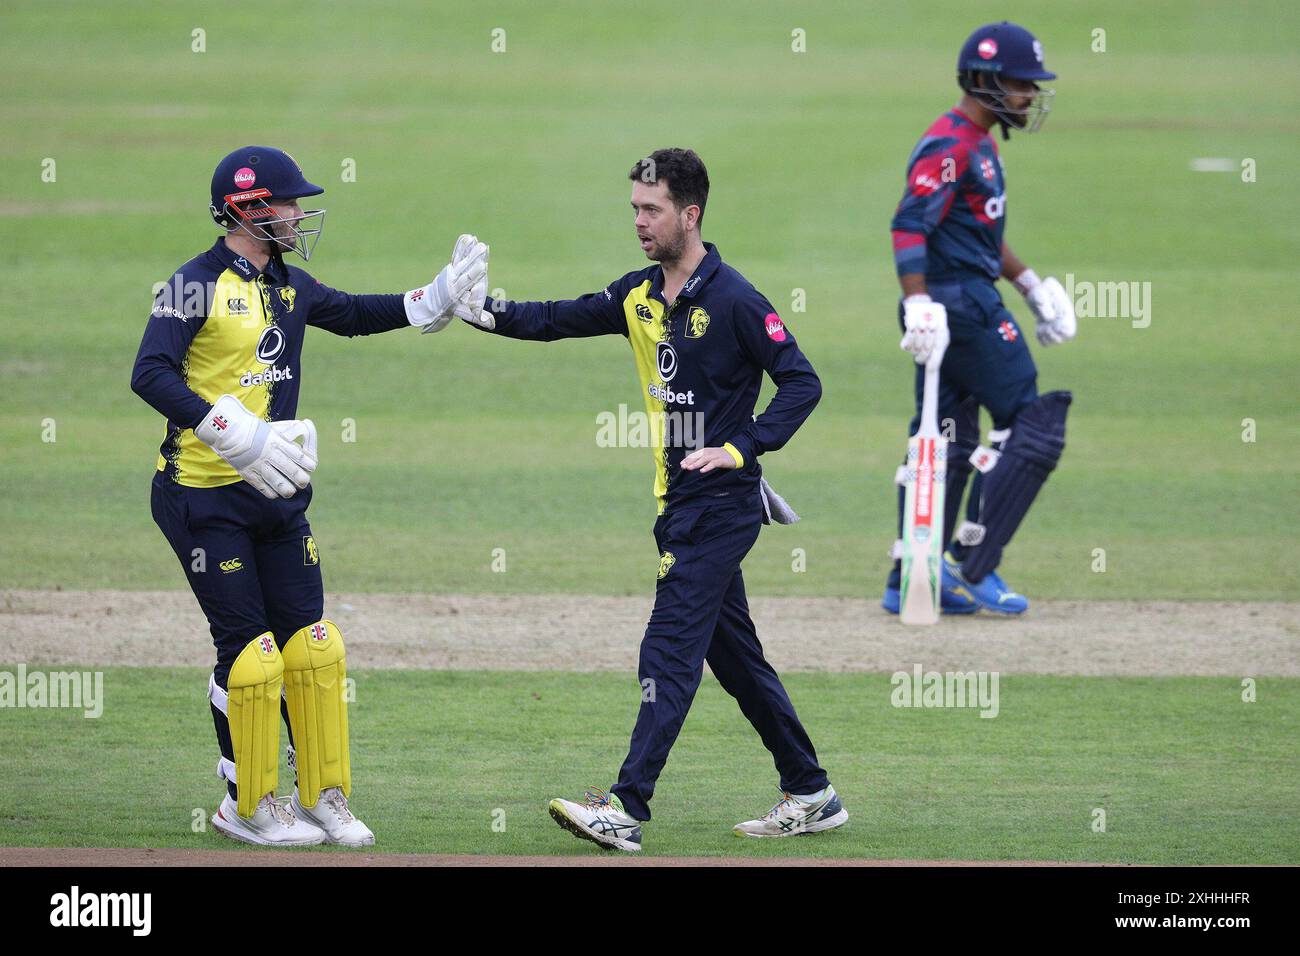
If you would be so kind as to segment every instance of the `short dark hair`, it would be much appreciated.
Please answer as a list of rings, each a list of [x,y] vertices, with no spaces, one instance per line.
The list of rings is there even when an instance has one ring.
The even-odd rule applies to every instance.
[[[677,148],[657,149],[647,157],[636,162],[630,171],[629,180],[651,183],[665,181],[669,196],[679,210],[689,205],[697,205],[700,210],[699,222],[702,223],[709,190],[709,179],[704,163],[693,150]]]

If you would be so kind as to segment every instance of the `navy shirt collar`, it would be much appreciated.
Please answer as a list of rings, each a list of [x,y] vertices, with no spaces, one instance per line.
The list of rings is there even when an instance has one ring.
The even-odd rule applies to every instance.
[[[706,250],[706,254],[697,267],[691,278],[686,281],[677,298],[692,298],[699,294],[721,264],[721,258],[714,244],[706,242],[702,244]],[[649,294],[662,298],[664,282],[664,273],[661,265],[655,272]]]
[[[283,274],[277,268],[277,260],[273,258],[269,260],[266,269],[259,270],[245,257],[237,254],[225,243],[224,238],[218,238],[210,251],[223,266],[230,269],[246,280],[254,280],[260,275],[265,274],[273,282],[287,283],[287,267],[281,267]]]

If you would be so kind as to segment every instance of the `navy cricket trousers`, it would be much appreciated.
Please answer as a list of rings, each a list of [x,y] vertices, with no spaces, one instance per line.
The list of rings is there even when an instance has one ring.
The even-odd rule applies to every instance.
[[[267,499],[243,481],[215,488],[193,488],[170,481],[159,475],[153,481],[151,500],[153,517],[180,561],[190,585],[208,621],[216,652],[214,680],[225,691],[230,668],[244,647],[256,636],[271,630],[280,649],[295,632],[323,618],[323,588],[318,552],[305,514],[313,493],[310,486],[289,499]],[[213,705],[212,710],[219,747],[224,758],[234,760],[226,717]],[[232,798],[237,797],[233,781],[227,785]]]
[[[642,821],[651,819],[649,804],[657,780],[689,710],[707,662],[720,685],[733,696],[773,757],[783,791],[810,794],[829,784],[814,749],[776,672],[765,659],[749,615],[740,563],[756,541],[764,517],[760,498],[756,495],[660,515],[654,530],[661,557],[655,604],[640,649],[641,704],[627,756],[613,790],[629,814]]]

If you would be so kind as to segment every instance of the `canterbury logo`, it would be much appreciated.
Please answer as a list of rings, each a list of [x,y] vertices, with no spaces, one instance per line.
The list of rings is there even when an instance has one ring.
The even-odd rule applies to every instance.
[[[649,307],[643,304],[636,304],[635,311],[639,319],[644,323],[649,323],[653,321],[654,317],[652,312]]]
[[[241,559],[236,558],[220,562],[220,569],[225,573],[229,573],[241,570],[243,567]]]

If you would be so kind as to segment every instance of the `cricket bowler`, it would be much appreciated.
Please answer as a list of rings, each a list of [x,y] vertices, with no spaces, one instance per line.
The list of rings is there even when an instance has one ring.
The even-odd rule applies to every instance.
[[[229,838],[257,845],[374,844],[374,834],[348,808],[351,788],[343,637],[338,626],[324,617],[320,553],[307,518],[318,455],[315,426],[297,417],[303,338],[308,325],[350,337],[414,326],[426,332],[444,329],[486,273],[487,247],[463,235],[451,263],[430,284],[399,295],[354,295],[331,289],[282,258],[289,251],[307,261],[322,230],[325,209],[304,211],[298,201],[321,193],[289,155],[276,147],[246,146],[221,159],[211,179],[210,214],[224,232],[209,249],[182,265],[157,293],[134,366],[131,388],[167,420],[152,486],[152,516],[174,551],[209,623],[217,657],[207,691],[220,753],[217,770],[227,789],[211,824]],[[291,801],[277,802],[280,719],[288,725],[289,762],[297,777]]]
[[[652,266],[622,276],[603,290],[568,301],[506,302],[483,297],[481,284],[471,297],[469,321],[494,334],[535,341],[603,335],[623,335],[631,348],[646,410],[653,423],[654,493],[659,507],[654,533],[659,552],[655,604],[641,644],[638,673],[641,701],[627,756],[611,791],[589,789],[583,801],[551,800],[548,810],[557,823],[575,835],[606,848],[638,852],[657,780],[690,707],[707,662],[722,687],[734,697],[772,755],[780,777],[781,799],[766,815],[734,826],[739,836],[778,837],[840,827],[848,818],[776,673],[765,658],[748,611],[741,564],[771,514],[784,523],[798,518],[763,482],[759,457],[784,446],[820,401],[821,382],[774,307],[699,234],[710,185],[704,164],[692,150],[662,149],[635,164],[630,174],[636,235]],[[764,371],[776,382],[777,392],[761,415],[753,417]]]
[[[1011,280],[1037,318],[1037,339],[1045,347],[1074,338],[1077,326],[1073,305],[1057,278],[1041,279],[1018,258],[1004,239],[1007,203],[1003,164],[990,130],[1035,132],[1044,121],[1054,92],[1038,85],[1056,77],[1044,67],[1042,46],[1026,28],[1005,21],[978,28],[965,42],[958,57],[957,78],[963,93],[957,105],[928,128],[909,158],[906,187],[890,226],[902,296],[899,313],[904,335],[900,346],[916,356],[916,413],[908,434],[918,432],[926,360],[947,329],[948,345],[940,369],[938,417],[948,440],[944,541],[951,542],[943,561],[942,611],[954,615],[984,610],[1006,615],[1019,615],[1029,607],[1026,598],[1012,590],[996,572],[1004,550],[1063,452],[1070,392],[1037,393],[1037,370],[1020,327],[1003,303],[995,283],[1000,278]],[[896,542],[882,607],[899,613],[901,540]],[[979,444],[979,406],[988,410],[994,424],[986,447]],[[966,482],[975,469],[965,521],[953,532]],[[899,493],[900,537],[904,496]]]

